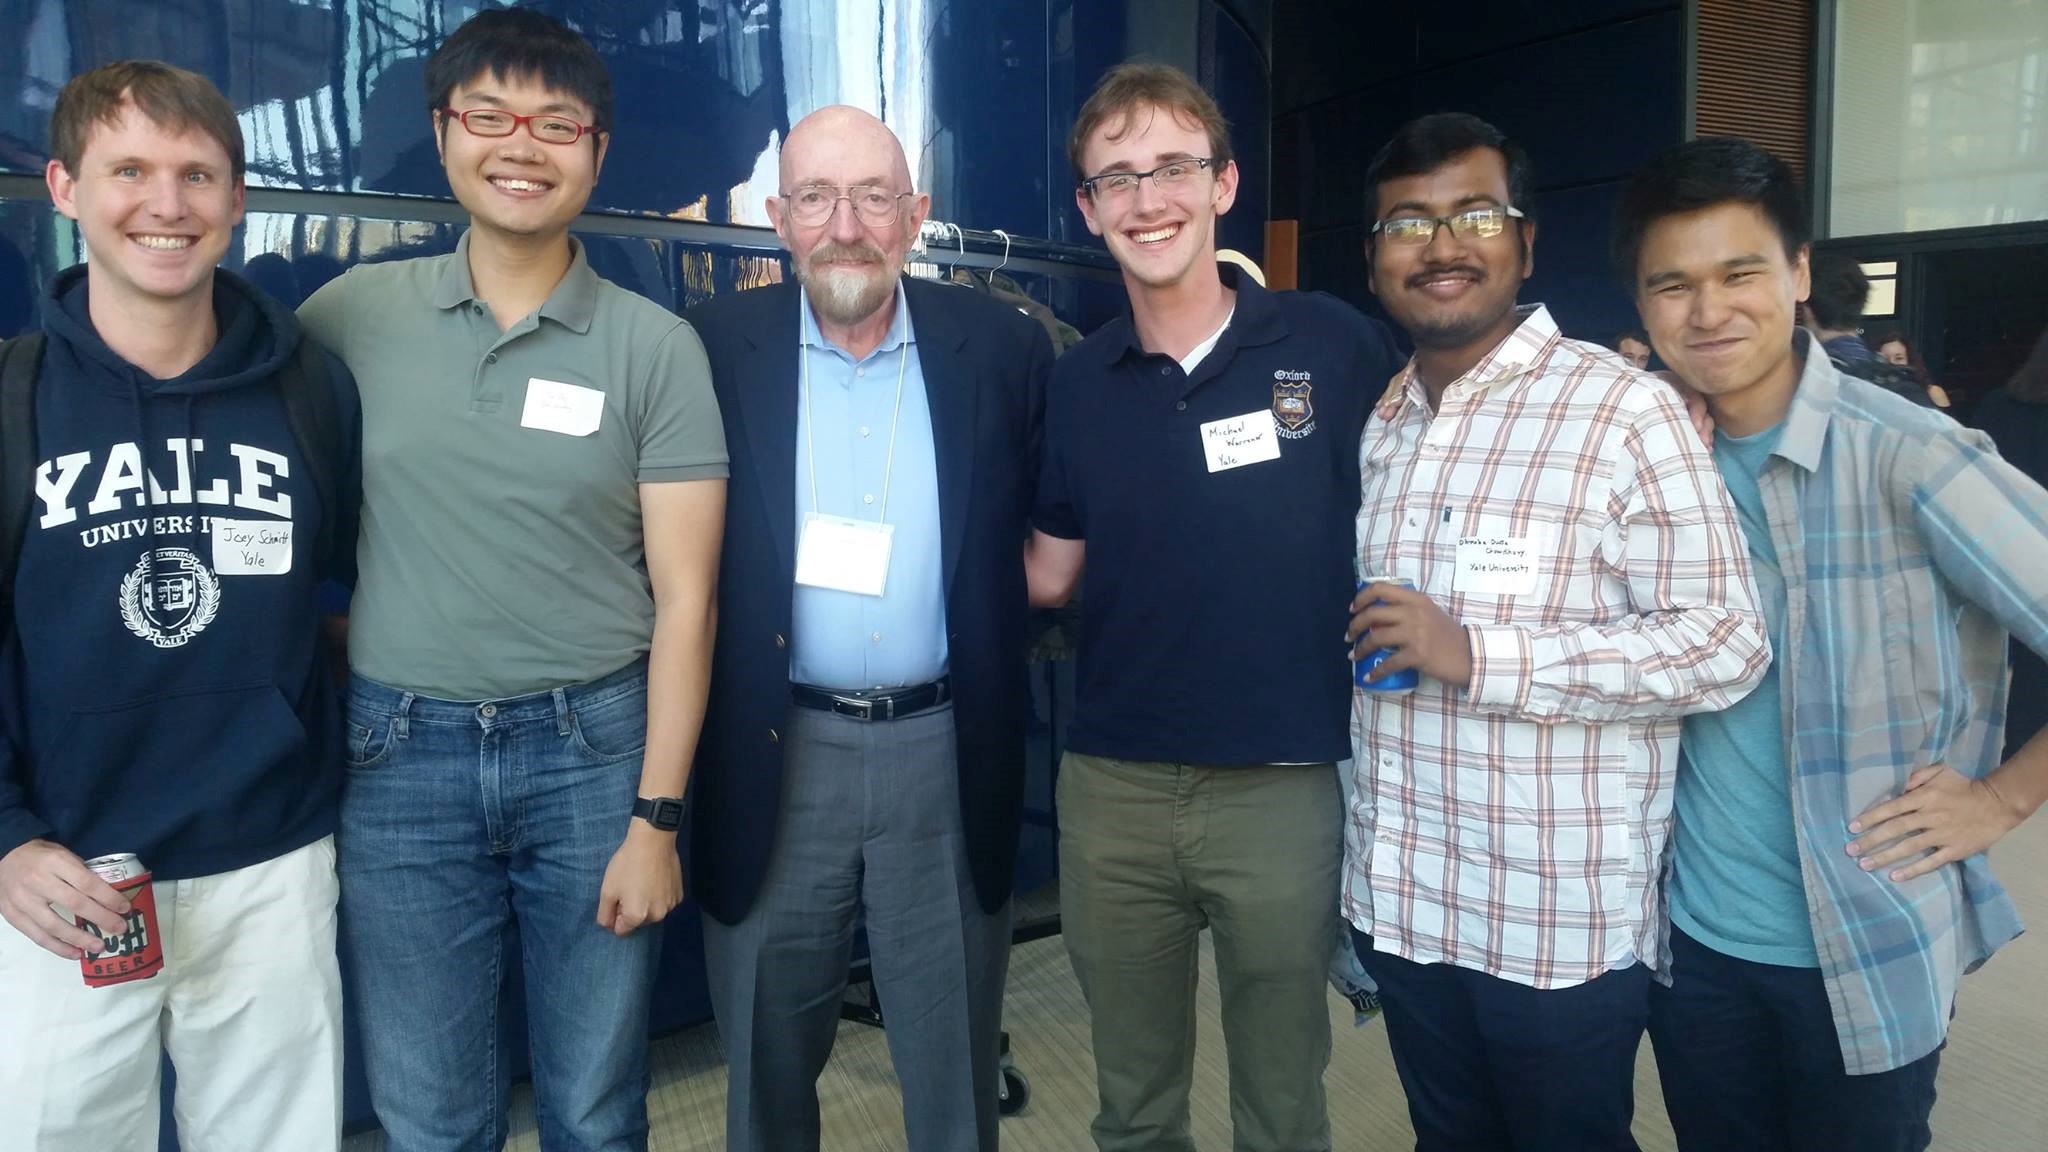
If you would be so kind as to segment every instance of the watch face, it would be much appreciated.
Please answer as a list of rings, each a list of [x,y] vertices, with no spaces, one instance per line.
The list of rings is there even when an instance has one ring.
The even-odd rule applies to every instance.
[[[642,798],[636,805],[636,814],[641,815],[659,830],[673,831],[679,828],[683,814],[683,805],[680,799],[663,797],[651,799]]]

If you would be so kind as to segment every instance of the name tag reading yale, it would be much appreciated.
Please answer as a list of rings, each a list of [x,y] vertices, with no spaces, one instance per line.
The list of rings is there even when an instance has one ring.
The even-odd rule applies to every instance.
[[[892,545],[893,525],[815,513],[804,522],[797,548],[795,578],[797,584],[870,596],[883,596]]]
[[[1254,463],[1277,459],[1281,454],[1274,416],[1269,407],[1238,417],[1206,422],[1200,428],[1209,473],[1214,473]]]
[[[262,521],[213,518],[210,522],[215,573],[219,575],[284,575],[291,571],[293,526],[290,521]]]
[[[538,378],[529,378],[520,426],[580,437],[591,435],[599,429],[604,408],[604,393],[597,389]]]
[[[1527,536],[1490,535],[1461,537],[1457,543],[1453,588],[1456,592],[1488,595],[1519,596],[1534,594],[1538,579],[1535,538]]]

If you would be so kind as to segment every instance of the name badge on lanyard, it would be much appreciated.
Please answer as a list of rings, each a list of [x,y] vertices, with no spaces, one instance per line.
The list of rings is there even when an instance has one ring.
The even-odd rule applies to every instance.
[[[796,584],[877,597],[884,593],[892,546],[893,525],[825,514],[812,514],[806,518],[797,546],[795,577]]]
[[[816,512],[819,505],[815,443],[815,423],[811,415],[808,349],[799,349],[799,389],[804,407],[812,511],[806,514],[797,545],[795,580],[796,584],[875,597],[884,595],[893,539],[893,526],[886,521],[908,352],[907,348],[899,347],[897,380],[888,451],[884,472],[880,518],[872,521]]]

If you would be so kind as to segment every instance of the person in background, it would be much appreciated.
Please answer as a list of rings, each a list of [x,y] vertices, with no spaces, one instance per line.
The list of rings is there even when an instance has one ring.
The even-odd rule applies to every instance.
[[[1811,255],[1809,294],[1798,306],[1797,316],[1801,324],[1811,332],[1824,354],[1843,372],[1864,379],[1926,407],[1935,407],[1935,402],[1923,380],[1909,369],[1880,359],[1862,337],[1860,327],[1869,292],[1869,280],[1858,261],[1841,253],[1816,252]]]
[[[2044,330],[2025,362],[2004,386],[1991,392],[1978,403],[1972,414],[1973,425],[1989,435],[2005,459],[2037,483],[2048,488],[2048,330]],[[2004,754],[2010,760],[2034,734],[2048,728],[2048,660],[2015,639],[2011,645],[2013,672],[2007,711],[2007,731]]]
[[[1652,348],[1645,333],[1640,329],[1629,329],[1619,334],[1615,339],[1615,349],[1630,366],[1640,371],[1648,369],[1652,355]]]
[[[1800,311],[1801,320],[1817,337],[1826,355],[1837,362],[1848,364],[1870,363],[1878,359],[1861,334],[1861,324],[1870,289],[1868,277],[1857,260],[1841,253],[1813,253],[1811,267],[1811,290]]]
[[[1903,334],[1894,332],[1878,340],[1874,353],[1881,362],[1910,371],[1934,407],[1946,410],[1953,406],[1947,391],[1933,381],[1918,353]]]

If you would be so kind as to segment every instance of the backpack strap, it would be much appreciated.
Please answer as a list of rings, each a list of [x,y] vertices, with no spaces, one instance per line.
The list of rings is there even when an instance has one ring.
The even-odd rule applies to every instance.
[[[289,424],[318,497],[321,513],[316,550],[322,570],[331,570],[339,498],[337,469],[342,453],[340,419],[324,351],[315,342],[302,338],[293,357],[278,374],[277,380]]]
[[[45,340],[42,332],[30,332],[0,344],[0,637],[12,631],[14,579],[32,506],[36,468],[35,389]]]

